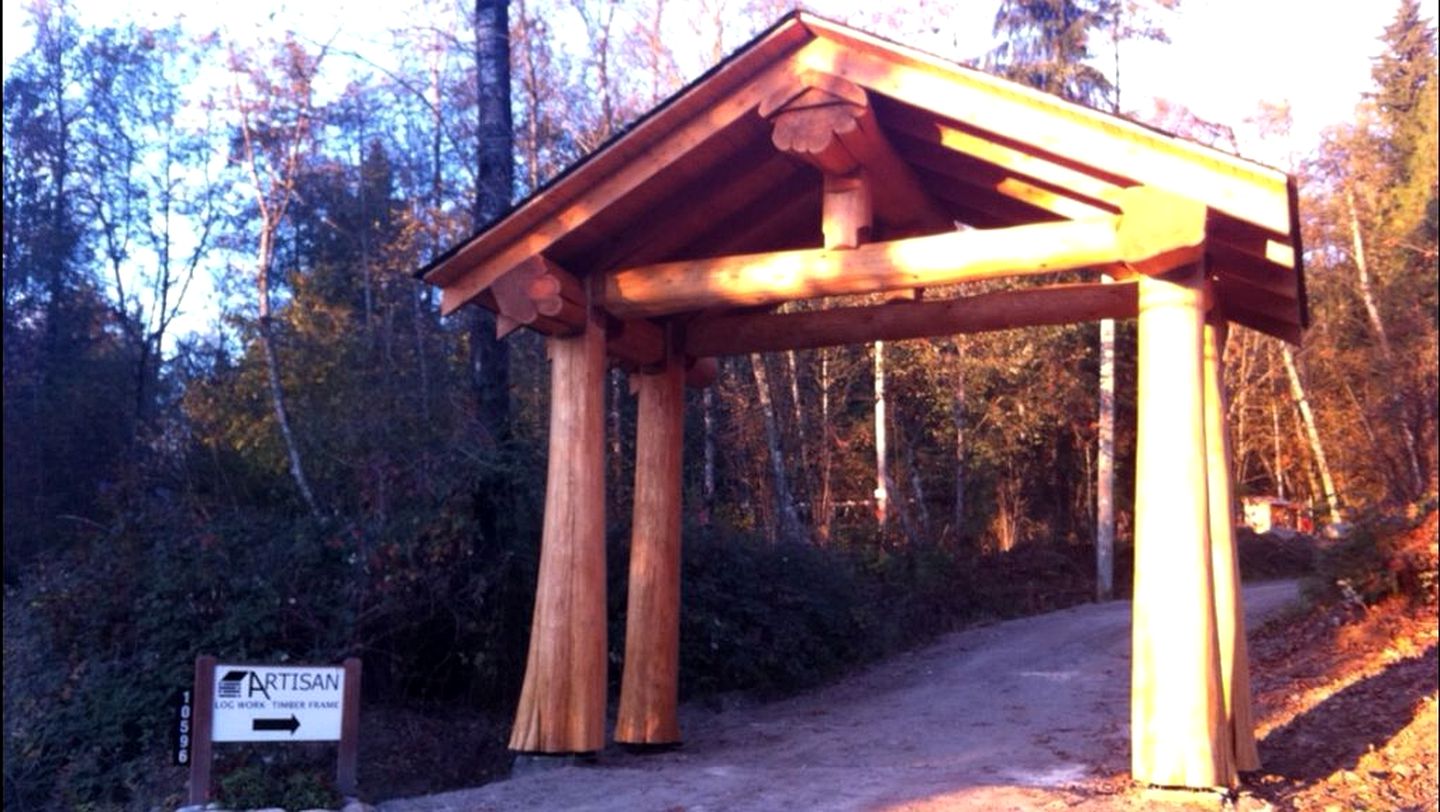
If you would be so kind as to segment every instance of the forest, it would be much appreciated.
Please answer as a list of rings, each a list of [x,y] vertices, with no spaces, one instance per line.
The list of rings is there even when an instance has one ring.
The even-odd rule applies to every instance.
[[[643,0],[421,0],[375,56],[291,33],[258,38],[165,25],[86,26],[64,0],[36,0],[27,7],[33,42],[4,74],[4,798],[7,809],[152,807],[184,779],[165,759],[171,699],[202,652],[252,662],[364,660],[366,707],[462,707],[503,720],[515,708],[529,635],[544,484],[547,379],[544,341],[525,330],[498,342],[492,317],[473,308],[447,318],[416,271],[591,152],[789,10],[788,3]],[[1134,470],[1134,323],[1118,322],[725,358],[713,387],[687,391],[682,686],[687,697],[787,694],[970,621],[1125,594]],[[1237,491],[1296,502],[1318,526],[1358,527],[1377,516],[1433,509],[1437,491],[1439,221],[1436,30],[1416,0],[1400,0],[1390,24],[1374,36],[1370,88],[1352,114],[1281,168],[1297,178],[1311,327],[1298,347],[1237,327],[1226,351]],[[1257,139],[1288,139],[1290,111],[1277,102],[1244,123],[1204,121],[1176,99],[1138,110],[1122,106],[1119,43],[1165,40],[1179,0],[1004,0],[988,54],[938,54],[1227,151],[1239,150],[1238,126]],[[623,371],[607,382],[607,509],[612,679],[618,686],[636,407]],[[894,39],[945,24],[944,4],[844,20]],[[1096,567],[1096,536],[1115,538],[1114,582]]]

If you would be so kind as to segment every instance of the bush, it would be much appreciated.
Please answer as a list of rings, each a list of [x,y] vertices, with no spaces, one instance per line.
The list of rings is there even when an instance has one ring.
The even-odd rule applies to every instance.
[[[138,520],[118,527],[67,553],[40,562],[27,575],[24,586],[5,595],[6,808],[124,806],[146,786],[154,765],[145,757],[165,750],[171,718],[170,696],[192,681],[194,657],[201,652],[250,661],[336,661],[346,653],[349,629],[345,588],[352,563],[316,523],[251,516],[244,522],[187,525],[171,515],[164,522]]]
[[[517,543],[527,512],[506,507],[487,521],[463,493],[440,505],[417,505],[375,529],[245,510],[203,520],[177,511],[138,512],[69,552],[40,559],[27,571],[22,585],[5,593],[5,805],[7,809],[148,807],[163,787],[183,782],[183,770],[155,768],[168,748],[172,693],[190,684],[197,654],[251,662],[337,662],[352,653],[363,657],[368,697],[458,700],[509,711],[522,669],[534,582],[534,542]]]
[[[682,560],[681,687],[689,697],[743,690],[765,697],[791,693],[830,678],[879,651],[871,630],[876,621],[866,600],[868,590],[847,559],[814,547],[791,543],[772,545],[744,536],[693,529],[686,534]]]
[[[291,810],[337,808],[342,800],[332,778],[334,770],[333,753],[329,764],[320,763],[324,759],[306,758],[304,753],[290,748],[281,749],[272,746],[265,756],[253,750],[246,753],[242,764],[217,770],[217,800],[228,809],[242,809],[281,808]]]
[[[1306,583],[1306,594],[1312,599],[1328,603],[1343,600],[1370,605],[1392,596],[1403,596],[1413,601],[1434,604],[1437,599],[1437,513],[1433,510],[1417,521],[1407,521],[1384,515],[1367,516],[1357,521],[1350,532],[1338,542],[1323,549],[1318,560],[1315,578]]]
[[[1295,532],[1270,532],[1258,534],[1246,527],[1237,527],[1236,537],[1241,573],[1245,579],[1268,579],[1311,576],[1316,570],[1319,545],[1315,538],[1306,534]]]

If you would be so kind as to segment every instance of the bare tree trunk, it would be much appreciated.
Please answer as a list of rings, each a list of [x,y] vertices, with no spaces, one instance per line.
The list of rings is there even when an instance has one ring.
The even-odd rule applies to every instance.
[[[610,503],[609,508],[613,515],[623,515],[622,507],[625,502],[623,477],[624,457],[621,406],[621,402],[625,388],[623,371],[613,367],[609,372],[609,402],[607,412],[607,428],[609,453]]]
[[[806,501],[811,496],[810,491],[809,439],[811,434],[807,429],[801,397],[798,376],[797,354],[793,349],[786,353],[788,380],[793,410],[794,429],[799,455],[799,467],[797,475],[799,494],[799,498]],[[811,508],[813,515],[813,504]]]
[[[902,517],[910,517],[907,529],[912,544],[930,544],[930,519],[920,469],[915,460],[913,438],[907,433],[901,443],[909,475],[911,505],[902,511]]]
[[[1347,187],[1345,195],[1355,263],[1361,296],[1383,358],[1386,375],[1391,374],[1394,366],[1392,349],[1378,305],[1369,268],[1363,235],[1361,230],[1353,191]],[[1399,425],[1405,447],[1409,481],[1409,495],[1413,496],[1423,492],[1424,483],[1413,431],[1404,418],[1395,421]],[[1398,412],[1400,397],[1398,389],[1392,388],[1388,400],[1392,410]]]
[[[273,255],[273,226],[268,223],[262,226],[257,272],[258,314],[259,335],[266,364],[267,382],[276,419],[287,453],[290,473],[310,513],[317,518],[322,515],[304,471],[301,456],[291,426],[279,369],[279,362],[272,335],[272,320],[269,282]]]
[[[964,528],[966,490],[965,463],[966,453],[965,413],[966,404],[964,337],[956,337],[952,343],[957,360],[952,391],[951,416],[955,432],[953,480],[954,478],[954,505],[952,519],[954,537],[958,540]]]
[[[256,270],[258,328],[272,405],[287,455],[290,474],[312,516],[319,518],[322,514],[304,470],[300,451],[292,428],[280,372],[278,354],[274,344],[270,284],[274,261],[276,237],[287,216],[289,204],[293,201],[303,147],[310,136],[310,84],[314,74],[292,76],[297,116],[291,130],[275,151],[275,164],[262,174],[261,168],[263,147],[251,118],[251,109],[241,88],[238,71],[232,93],[232,102],[239,111],[245,170],[250,176],[260,220]],[[231,51],[231,66],[241,65],[239,57]]]
[[[802,536],[798,519],[786,474],[781,441],[763,357],[757,353],[750,356],[753,375],[763,416],[773,479],[780,537],[789,541],[799,541]]]
[[[1096,542],[1097,600],[1108,601],[1113,597],[1115,528],[1114,523],[1114,442],[1115,420],[1115,322],[1111,318],[1100,322],[1099,415],[1098,419],[1096,495]]]
[[[886,410],[885,391],[884,341],[875,341],[873,348],[874,414],[874,438],[876,474],[876,485],[874,491],[876,521],[879,529],[883,531],[888,519],[889,498],[887,460]]]
[[[830,363],[831,349],[823,347],[820,351],[820,379],[819,383],[821,399],[819,443],[820,441],[820,494],[815,511],[815,523],[818,536],[822,542],[829,540],[834,516],[831,471],[832,459],[830,433]]]
[[[507,212],[513,196],[513,129],[510,99],[510,78],[508,0],[476,0],[474,8],[475,52],[477,100],[478,169],[472,220],[476,229]],[[470,339],[471,380],[480,424],[492,442],[500,442],[508,432],[510,409],[510,357],[508,344],[496,338],[494,316],[482,308],[471,308]]]
[[[1247,460],[1251,453],[1249,432],[1248,407],[1251,386],[1247,385],[1252,379],[1252,371],[1257,354],[1255,350],[1254,334],[1245,330],[1236,330],[1231,332],[1232,344],[1235,348],[1236,363],[1227,366],[1227,377],[1235,383],[1227,384],[1227,391],[1232,395],[1227,404],[1229,425],[1233,426],[1234,450],[1232,457],[1232,481],[1237,487],[1246,481]]]
[[[1272,465],[1277,497],[1285,500],[1287,491],[1281,449],[1281,435],[1279,423],[1279,414],[1278,401],[1271,400],[1273,450]]]
[[[1390,344],[1374,294],[1363,237],[1360,227],[1353,191],[1347,188],[1345,194],[1350,232],[1360,291],[1371,326],[1374,331],[1383,357],[1388,364],[1392,356]]]
[[[703,508],[701,516],[701,524],[708,525],[712,518],[715,504],[716,490],[715,470],[716,462],[715,424],[713,386],[705,388],[702,393],[703,453],[702,484],[702,498]]]
[[[1339,499],[1316,425],[1313,413],[1294,362],[1293,354],[1288,346],[1281,346],[1281,353],[1290,386],[1291,393],[1303,422],[1307,438],[1320,475],[1331,522],[1339,522],[1341,518],[1339,506]]]

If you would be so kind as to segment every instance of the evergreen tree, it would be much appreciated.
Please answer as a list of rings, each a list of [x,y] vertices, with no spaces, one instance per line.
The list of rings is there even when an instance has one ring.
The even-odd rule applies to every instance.
[[[1096,57],[1095,40],[1111,23],[1117,11],[1117,0],[1003,0],[996,14],[994,32],[1000,43],[990,56],[990,68],[1004,77],[1061,97],[1095,107],[1108,106],[1115,89],[1109,77],[1090,62]]]

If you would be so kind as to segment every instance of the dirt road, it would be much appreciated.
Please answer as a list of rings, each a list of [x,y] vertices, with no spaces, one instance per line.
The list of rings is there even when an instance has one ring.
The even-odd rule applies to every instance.
[[[781,702],[715,713],[688,708],[682,720],[687,739],[681,751],[640,756],[607,750],[598,766],[561,768],[468,790],[382,803],[380,812],[539,809],[693,812],[744,810],[877,810],[1126,808],[1129,802],[1113,797],[1113,777],[1128,768],[1129,603],[1113,601],[951,634],[932,646],[877,665],[828,688]],[[1295,582],[1274,582],[1246,587],[1247,616],[1252,627],[1296,599]]]

